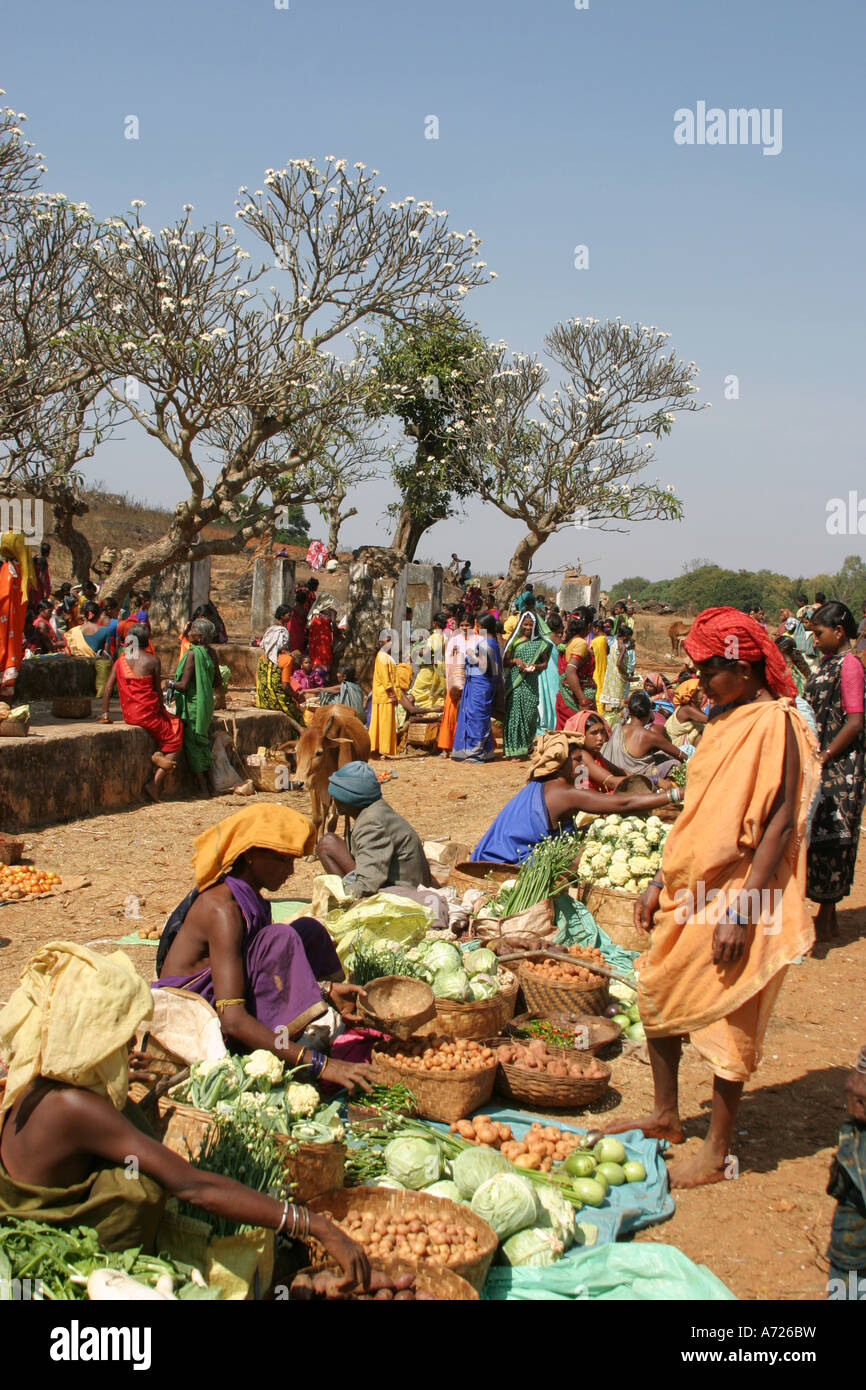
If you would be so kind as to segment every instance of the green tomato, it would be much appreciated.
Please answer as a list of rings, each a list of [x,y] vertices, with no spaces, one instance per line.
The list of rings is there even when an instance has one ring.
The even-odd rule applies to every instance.
[[[623,1166],[623,1170],[627,1183],[646,1181],[646,1171],[643,1164],[637,1160],[629,1160]]]
[[[626,1031],[631,1025],[631,1021],[627,1013],[618,1013],[613,1015],[611,1020],[619,1026],[621,1030]]]
[[[620,1164],[608,1161],[600,1163],[595,1176],[598,1179],[602,1174],[610,1185],[617,1186],[623,1185],[626,1181],[626,1177],[623,1168]]]
[[[627,1006],[626,1012],[631,1023],[634,1024],[640,1022],[640,1016],[637,1004],[633,1003]]]
[[[646,1037],[644,1027],[641,1022],[637,1022],[630,1025],[626,1030],[626,1035],[629,1041],[644,1041]]]
[[[596,1170],[592,1176],[592,1180],[599,1184],[603,1189],[606,1194],[610,1185],[608,1178],[597,1166]]]
[[[596,1162],[592,1154],[580,1152],[573,1152],[565,1162],[565,1170],[571,1176],[581,1178],[590,1178],[595,1174]]]
[[[606,1187],[599,1182],[592,1178],[578,1178],[573,1185],[581,1201],[587,1205],[597,1207],[602,1205],[605,1199]]]
[[[614,1136],[605,1136],[596,1143],[593,1153],[598,1163],[612,1163],[620,1165],[626,1161],[627,1155],[624,1145]]]

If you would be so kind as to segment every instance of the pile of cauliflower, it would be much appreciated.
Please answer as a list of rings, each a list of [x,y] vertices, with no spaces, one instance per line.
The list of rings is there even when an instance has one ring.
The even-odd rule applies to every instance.
[[[667,827],[657,816],[643,817],[612,815],[597,818],[589,827],[578,867],[579,879],[606,887],[615,887],[631,893],[642,893],[660,868]]]

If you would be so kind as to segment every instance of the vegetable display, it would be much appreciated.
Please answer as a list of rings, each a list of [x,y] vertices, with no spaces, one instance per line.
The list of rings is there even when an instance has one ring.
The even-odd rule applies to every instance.
[[[551,1047],[563,1047],[572,1048],[576,1046],[574,1032],[560,1027],[545,1019],[536,1018],[529,1020],[522,1028],[514,1030],[514,1036],[520,1039],[539,1039]]]
[[[457,1134],[474,1145],[486,1145],[493,1148],[499,1148],[503,1142],[509,1142],[513,1137],[510,1126],[494,1121],[488,1116],[479,1114],[470,1119],[464,1119],[450,1125],[450,1132]]]
[[[399,1065],[411,1070],[443,1076],[451,1072],[481,1071],[491,1067],[495,1059],[492,1049],[474,1040],[468,1039],[453,1040],[430,1038],[408,1040],[407,1042],[393,1041],[376,1048],[376,1052],[386,1055]]]
[[[143,1255],[140,1246],[119,1252],[103,1251],[96,1231],[88,1227],[78,1227],[68,1230],[31,1220],[10,1219],[0,1225],[0,1302],[13,1298],[12,1280],[33,1280],[33,1299],[52,1301],[82,1301],[86,1299],[88,1280],[96,1271],[109,1270],[121,1271],[150,1288],[156,1288],[158,1281],[169,1296],[181,1299],[218,1299],[219,1290],[208,1288],[198,1268],[159,1256]]]
[[[550,1051],[541,1040],[537,1039],[524,1046],[518,1042],[501,1044],[496,1050],[497,1060],[502,1063],[526,1067],[556,1078],[600,1078],[608,1074],[594,1056],[589,1062],[567,1061],[558,1056],[556,1050]]]
[[[38,869],[29,865],[9,865],[1,864],[0,869],[0,899],[13,901],[48,892],[62,883],[61,876],[51,871]]]
[[[593,960],[603,967],[607,965],[599,947],[582,947],[569,948],[569,952],[560,959],[543,958],[538,960],[525,960],[522,964],[522,968],[542,978],[561,983],[602,983],[605,978],[575,961],[567,959],[571,953],[588,960]]]
[[[414,1113],[417,1107],[416,1097],[409,1088],[400,1083],[385,1084],[377,1083],[372,1085],[369,1094],[360,1093],[352,1098],[352,1105],[361,1108],[371,1108],[396,1113],[409,1114]]]
[[[470,1205],[472,1210],[492,1228],[501,1242],[518,1231],[535,1224],[539,1211],[539,1205],[534,1188],[529,1180],[512,1170],[494,1174],[480,1185],[473,1194]]]
[[[431,1220],[429,1212],[415,1209],[410,1205],[401,1213],[376,1216],[370,1211],[350,1213],[337,1223],[353,1239],[362,1245],[370,1259],[395,1257],[413,1261],[422,1261],[446,1267],[475,1261],[478,1256],[478,1232],[472,1227],[443,1218]]]
[[[257,1124],[242,1117],[233,1119],[224,1118],[218,1122],[215,1132],[210,1134],[197,1155],[189,1160],[192,1166],[202,1171],[221,1174],[258,1191],[283,1196],[286,1183],[284,1149],[273,1134],[260,1128]],[[179,1212],[207,1222],[217,1238],[249,1231],[251,1227],[205,1211],[194,1204],[182,1200],[178,1205]]]
[[[385,1149],[385,1163],[388,1174],[405,1188],[418,1190],[438,1181],[442,1174],[442,1161],[439,1147],[435,1142],[415,1137],[396,1137]]]
[[[319,1142],[326,1143],[343,1138],[343,1127],[337,1117],[338,1103],[323,1107],[316,1086],[292,1080],[293,1072],[278,1057],[263,1048],[244,1056],[224,1057],[215,1062],[200,1062],[192,1065],[189,1078],[171,1091],[171,1098],[224,1117],[242,1116],[259,1127],[304,1143]]]
[[[380,941],[375,947],[357,946],[349,961],[349,969],[353,983],[366,985],[376,978],[393,975],[417,979],[430,985],[436,997],[466,1003],[492,998],[499,993],[508,975],[499,976],[497,957],[485,948],[463,953],[456,944],[434,937],[428,937],[408,949],[398,942]]]
[[[515,879],[500,886],[498,894],[485,908],[485,914],[500,917],[515,916],[553,895],[554,889],[561,891],[578,878],[574,868],[583,840],[573,834],[546,837],[538,842],[523,863]]]
[[[624,817],[615,814],[599,818],[590,825],[578,867],[578,873],[581,880],[634,893],[642,892],[660,868],[668,827],[656,816],[652,815],[645,819],[636,816]]]
[[[506,1144],[501,1151],[506,1158],[517,1167],[523,1170],[549,1173],[554,1165],[567,1159],[579,1141],[577,1135],[552,1125],[543,1126],[538,1122],[534,1122],[523,1138]],[[566,1163],[566,1173],[572,1174]]]
[[[312,1274],[302,1272],[295,1277],[289,1289],[290,1300],[301,1301],[329,1300],[380,1301],[438,1301],[434,1295],[417,1287],[415,1275],[411,1273],[403,1274],[392,1277],[380,1271],[372,1269],[369,1291],[342,1289],[343,1275],[337,1272],[322,1271]]]

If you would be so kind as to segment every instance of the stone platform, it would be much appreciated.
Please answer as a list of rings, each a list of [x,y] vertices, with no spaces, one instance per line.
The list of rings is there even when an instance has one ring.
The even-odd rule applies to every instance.
[[[107,725],[97,721],[100,703],[93,700],[94,720],[81,722],[55,719],[47,707],[32,706],[31,735],[25,738],[0,738],[0,831],[21,831],[141,804],[145,795],[143,788],[154,772],[151,757],[155,744],[144,730],[123,725],[116,702],[112,702],[112,718],[118,722]],[[292,726],[281,713],[245,707],[216,713],[213,725],[234,734],[241,759],[262,745],[274,745],[297,736]],[[169,775],[164,788],[166,799],[192,790],[192,779],[181,757],[177,772]]]

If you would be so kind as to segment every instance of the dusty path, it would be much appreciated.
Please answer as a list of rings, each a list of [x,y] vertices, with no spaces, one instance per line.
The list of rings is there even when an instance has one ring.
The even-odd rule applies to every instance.
[[[824,1195],[828,1164],[843,1114],[843,1077],[866,1038],[866,855],[862,854],[853,896],[841,916],[842,937],[790,973],[767,1035],[765,1060],[743,1099],[737,1145],[740,1177],[707,1189],[678,1193],[676,1218],[639,1238],[675,1243],[696,1262],[708,1264],[740,1297],[796,1299],[823,1297],[826,1240],[834,1203]],[[127,899],[139,898],[142,923],[158,926],[191,886],[190,843],[194,834],[243,805],[237,798],[207,802],[183,801],[141,808],[42,830],[27,836],[28,853],[41,867],[90,876],[91,886],[60,898],[0,908],[0,1000],[7,999],[29,954],[41,944],[58,936],[84,942],[123,935],[136,924],[124,916]],[[424,839],[450,835],[471,845],[526,775],[523,768],[501,764],[459,767],[436,757],[392,762],[398,777],[384,791],[397,810],[411,819]],[[704,1062],[687,1046],[682,1067],[682,1108],[690,1150],[705,1130],[711,1081]],[[612,1085],[632,1113],[640,1113],[652,1094],[649,1068],[635,1059],[615,1058]],[[308,897],[315,866],[300,863],[284,895]],[[139,946],[130,952],[144,976],[150,977],[154,949]],[[275,798],[305,810],[305,794],[291,793]]]

